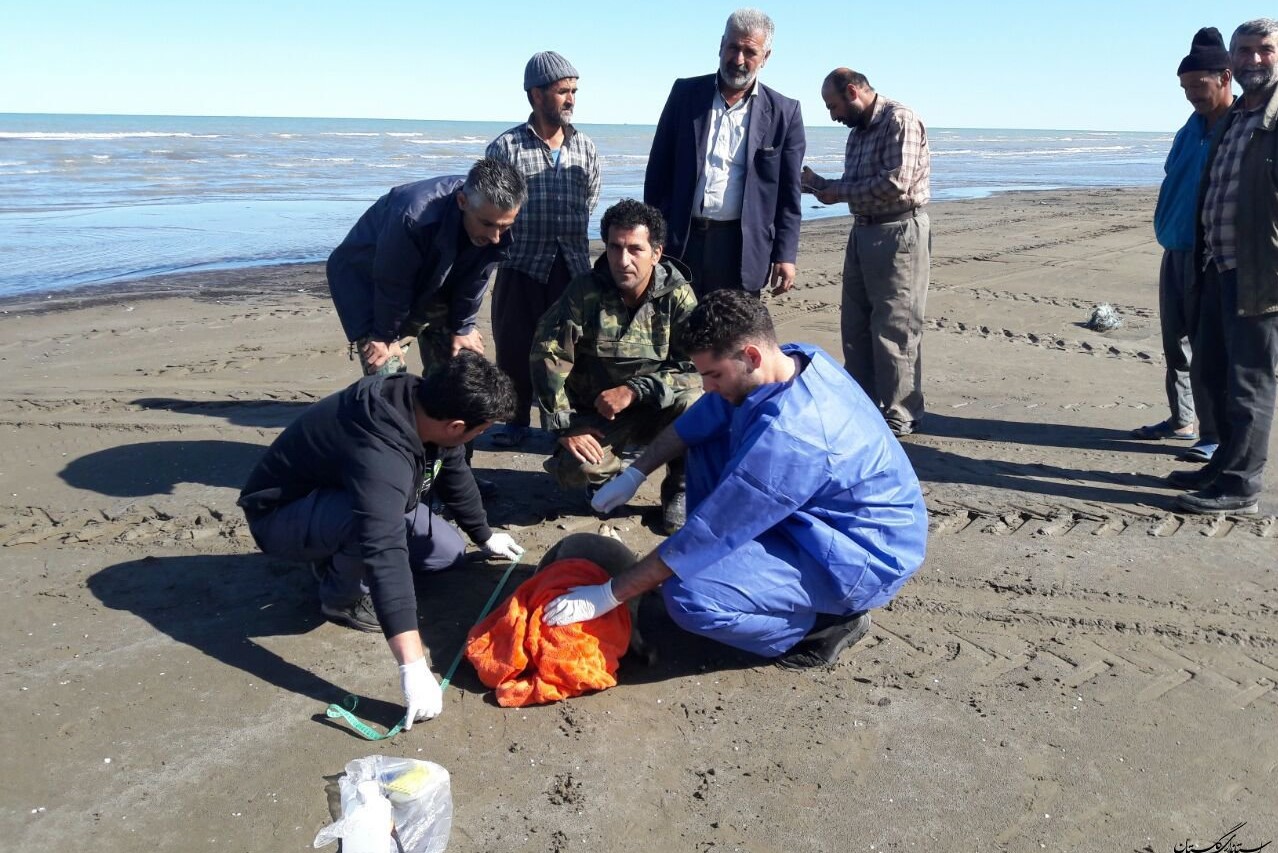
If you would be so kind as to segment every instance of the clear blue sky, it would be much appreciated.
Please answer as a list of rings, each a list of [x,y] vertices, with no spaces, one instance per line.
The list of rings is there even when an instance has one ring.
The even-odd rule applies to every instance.
[[[619,6],[598,2],[475,0],[313,0],[169,0],[16,0],[5,5],[0,63],[0,112],[26,112],[363,117],[508,121],[526,114],[521,71],[531,53],[549,48],[565,54],[581,72],[577,122],[654,124],[674,78],[712,72],[723,21],[738,4],[716,0],[652,0]],[[1101,0],[857,2],[853,0],[789,0],[759,4],[778,25],[771,59],[763,72],[764,82],[802,102],[807,125],[829,124],[818,95],[826,72],[843,64],[865,73],[879,92],[913,106],[929,126],[1167,131],[1180,126],[1189,112],[1173,72],[1198,27],[1216,25],[1226,37],[1239,22],[1265,14],[1264,4],[1178,0]]]

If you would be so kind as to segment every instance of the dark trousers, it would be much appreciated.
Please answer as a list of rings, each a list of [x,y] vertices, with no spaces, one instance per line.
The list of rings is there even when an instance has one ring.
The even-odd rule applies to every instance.
[[[562,254],[556,256],[545,284],[518,270],[503,267],[498,270],[494,286],[491,313],[497,366],[511,377],[516,393],[516,410],[510,424],[526,427],[530,424],[530,409],[533,403],[533,391],[530,373],[529,358],[537,325],[542,315],[559,299],[572,277]]]
[[[1177,428],[1193,425],[1196,419],[1200,438],[1207,442],[1217,442],[1217,430],[1210,398],[1191,372],[1192,342],[1196,335],[1200,295],[1196,286],[1192,251],[1165,250],[1161,264],[1159,282],[1159,311],[1165,367],[1165,389],[1172,423]]]
[[[353,506],[349,493],[339,489],[324,489],[315,491],[250,522],[250,529],[263,553],[285,559],[307,562],[331,559],[333,568],[321,578],[320,599],[327,604],[340,607],[352,603],[368,592],[359,539],[355,538]],[[463,558],[467,546],[458,531],[422,503],[404,516],[410,566],[415,571],[437,571],[457,565]]]
[[[1244,317],[1237,314],[1237,270],[1220,273],[1210,262],[1203,278],[1198,330],[1191,369],[1198,375],[1215,411],[1220,444],[1206,470],[1215,474],[1212,489],[1228,496],[1253,497],[1261,492],[1278,387],[1275,374],[1278,369],[1278,314]]]
[[[549,465],[562,488],[574,488],[588,485],[602,485],[622,470],[623,466],[620,454],[627,448],[647,444],[688,409],[702,394],[699,389],[678,392],[669,406],[660,409],[650,405],[636,405],[625,410],[609,421],[593,411],[574,416],[570,425],[574,428],[594,427],[603,434],[598,439],[603,451],[603,460],[597,464],[583,463],[561,445],[557,445]],[[667,474],[661,485],[661,497],[665,499],[684,489],[684,459],[680,457],[667,464]]]
[[[699,300],[712,291],[720,289],[745,290],[757,293],[763,287],[763,282],[752,283],[753,288],[743,283],[741,270],[742,236],[740,220],[724,222],[694,219],[690,227],[689,235],[681,259],[691,270],[693,288]]]

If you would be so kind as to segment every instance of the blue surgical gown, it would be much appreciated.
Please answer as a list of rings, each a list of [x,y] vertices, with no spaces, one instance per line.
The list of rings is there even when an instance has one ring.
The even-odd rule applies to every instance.
[[[807,344],[787,344],[782,349],[805,365],[791,381],[758,387],[737,407],[717,394],[706,394],[675,422],[675,428],[687,446],[687,525],[663,543],[658,552],[675,574],[662,587],[668,611],[681,628],[769,658],[784,653],[812,629],[817,613],[844,615],[885,605],[924,561],[928,518],[918,481],[910,462],[873,403],[843,369],[822,350]]]

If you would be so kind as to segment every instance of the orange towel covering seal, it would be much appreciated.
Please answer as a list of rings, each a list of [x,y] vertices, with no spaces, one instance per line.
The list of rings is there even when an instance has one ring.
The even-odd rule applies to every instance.
[[[614,686],[620,659],[628,647],[631,629],[630,610],[624,605],[594,620],[565,626],[546,626],[542,620],[542,608],[571,587],[602,583],[610,579],[607,573],[593,562],[582,559],[566,559],[552,563],[520,585],[506,600],[467,634],[466,655],[484,685],[494,689],[498,704],[506,708],[548,703]]]

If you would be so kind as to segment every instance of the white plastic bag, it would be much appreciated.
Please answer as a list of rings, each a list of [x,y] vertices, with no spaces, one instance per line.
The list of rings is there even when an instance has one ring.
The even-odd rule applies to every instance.
[[[313,843],[317,849],[341,838],[346,846],[346,833],[355,821],[364,821],[368,808],[359,795],[360,783],[376,782],[380,792],[389,802],[399,846],[387,835],[385,849],[390,853],[444,853],[451,830],[452,804],[449,773],[443,767],[433,762],[385,756],[369,756],[346,764],[346,773],[340,781],[343,818],[319,831]]]

